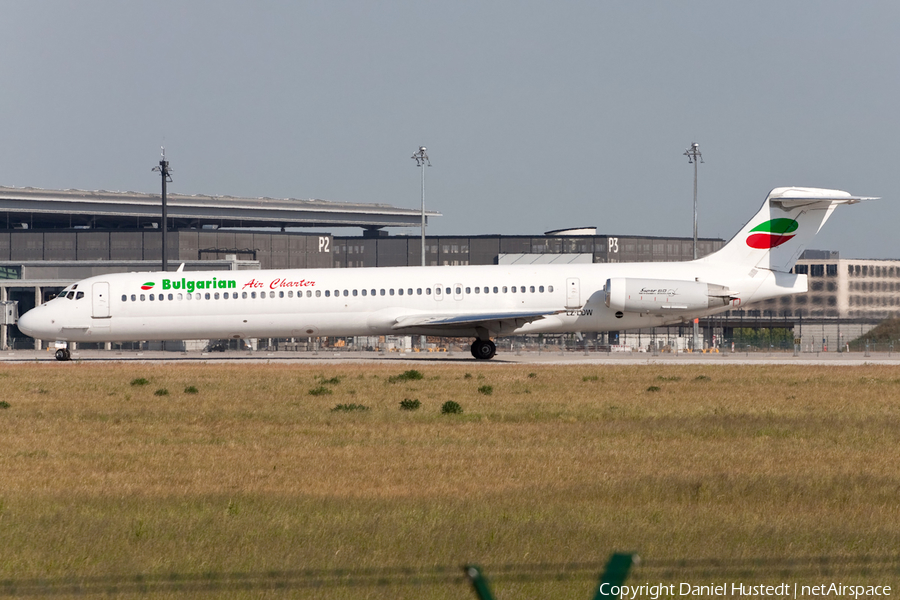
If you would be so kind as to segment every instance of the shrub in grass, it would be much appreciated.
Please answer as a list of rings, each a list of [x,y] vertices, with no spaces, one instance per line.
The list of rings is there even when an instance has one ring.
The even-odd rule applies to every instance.
[[[329,379],[325,379],[324,377],[320,376],[322,385],[336,385],[340,383],[342,379],[340,376],[336,376]]]
[[[528,374],[529,379],[530,378],[536,378],[538,373],[532,372]]]
[[[710,377],[705,375],[699,375],[694,379],[697,381],[709,381],[710,379]]]
[[[595,381],[599,380],[597,375],[590,375],[588,376],[583,376],[583,378],[582,378],[584,382]]]
[[[403,373],[399,375],[389,377],[388,380],[391,383],[420,380],[424,378],[424,375],[420,372],[416,370],[408,370]]]
[[[0,401],[0,409],[7,409],[11,406],[9,402],[5,401]]]
[[[472,377],[473,376],[469,373],[465,373],[464,375],[464,379],[471,379]]]
[[[164,388],[159,388],[161,389],[157,389],[154,393],[154,395],[159,396],[165,396],[169,395],[169,393],[168,389]]]
[[[417,399],[410,399],[406,398],[400,402],[400,406],[401,410],[405,410],[410,411],[419,409],[421,405],[420,401]]]
[[[188,386],[184,389],[184,393],[189,394],[196,394],[198,393],[198,389],[194,386]]]
[[[149,380],[145,378],[137,378],[132,380],[130,384],[133,386],[141,386],[149,384]]]
[[[447,401],[442,405],[441,410],[441,414],[461,414],[463,411],[462,407],[455,401]]]
[[[649,386],[647,389],[648,392],[657,392],[661,390],[661,388],[657,386]]]
[[[493,389],[491,385],[483,385],[478,388],[478,392],[484,395],[491,395],[493,391]]]
[[[333,412],[343,412],[364,411],[368,411],[369,407],[359,404],[351,403],[349,404],[338,404],[330,410]]]
[[[659,375],[661,376],[657,376],[657,380],[664,381],[678,381],[682,378],[679,376],[667,376]]]
[[[329,395],[333,393],[332,390],[324,386],[321,385],[317,387],[309,390],[307,394],[315,396],[325,395]]]

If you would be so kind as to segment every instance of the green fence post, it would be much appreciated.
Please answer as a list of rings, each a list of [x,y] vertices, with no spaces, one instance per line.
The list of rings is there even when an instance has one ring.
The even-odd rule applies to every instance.
[[[482,573],[479,567],[474,565],[466,565],[463,567],[465,575],[469,580],[479,600],[494,600],[488,585],[487,580]]]
[[[609,593],[610,589],[615,586],[621,586],[626,579],[632,565],[639,561],[637,554],[616,553],[611,556],[601,577],[594,600],[618,600],[619,596]]]

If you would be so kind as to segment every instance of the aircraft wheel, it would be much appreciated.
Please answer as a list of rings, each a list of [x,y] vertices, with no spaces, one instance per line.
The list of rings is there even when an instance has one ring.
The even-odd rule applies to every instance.
[[[490,340],[476,340],[472,343],[471,350],[474,357],[479,360],[487,360],[493,358],[496,353],[496,345]]]
[[[57,349],[55,356],[56,360],[61,361],[66,361],[70,359],[70,354],[68,349]]]

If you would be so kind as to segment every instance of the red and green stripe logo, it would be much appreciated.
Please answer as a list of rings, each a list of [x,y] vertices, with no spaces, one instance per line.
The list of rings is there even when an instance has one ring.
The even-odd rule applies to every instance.
[[[779,218],[767,221],[757,226],[750,230],[750,234],[746,241],[747,245],[755,249],[770,249],[782,245],[794,237],[793,233],[798,229],[799,225],[796,220],[785,218]]]
[[[155,285],[155,283],[153,282],[147,282],[140,286],[142,290],[148,290],[152,289]]]

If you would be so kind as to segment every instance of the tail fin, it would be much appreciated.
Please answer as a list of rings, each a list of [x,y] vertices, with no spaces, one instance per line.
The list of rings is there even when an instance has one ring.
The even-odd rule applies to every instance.
[[[844,191],[815,188],[781,187],[771,191],[761,209],[742,229],[737,235],[718,251],[699,260],[705,262],[726,263],[786,272],[791,269],[806,247],[828,219],[839,204],[854,204],[870,198],[852,196]]]

